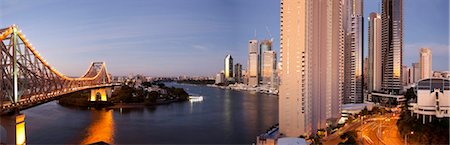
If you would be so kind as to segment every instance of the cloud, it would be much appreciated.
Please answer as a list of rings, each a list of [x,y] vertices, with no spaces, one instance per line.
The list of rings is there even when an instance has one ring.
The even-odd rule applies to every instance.
[[[192,47],[198,50],[205,51],[209,50],[206,46],[200,45],[192,45]]]

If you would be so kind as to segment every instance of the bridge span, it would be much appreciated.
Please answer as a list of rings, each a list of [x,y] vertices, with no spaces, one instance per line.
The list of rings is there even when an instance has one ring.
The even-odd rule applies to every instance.
[[[15,135],[15,139],[10,139],[6,142],[0,140],[0,143],[15,144],[25,144],[25,138],[23,137],[25,133],[25,127],[21,128],[24,124],[25,116],[18,112],[25,107],[29,107],[35,104],[46,102],[57,98],[62,95],[83,90],[111,87],[114,85],[111,81],[111,77],[107,70],[105,62],[92,62],[85,74],[80,77],[75,78],[66,76],[55,69],[44,60],[15,24],[6,28],[0,29],[0,67],[0,113],[13,111],[16,114],[12,116],[11,123],[5,123],[13,127],[6,130],[11,130],[7,135]],[[2,126],[5,122],[5,121],[2,122]],[[24,133],[22,135],[17,133]],[[2,118],[8,118],[3,116]]]

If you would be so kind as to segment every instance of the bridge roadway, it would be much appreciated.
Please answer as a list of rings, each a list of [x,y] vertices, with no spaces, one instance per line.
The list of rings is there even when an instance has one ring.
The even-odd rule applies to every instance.
[[[55,99],[59,96],[79,91],[89,89],[118,86],[117,85],[119,84],[115,84],[112,83],[108,84],[90,86],[79,87],[68,89],[60,90],[44,94],[35,95],[25,99],[21,99],[18,103],[13,103],[9,102],[5,103],[1,106],[1,110],[0,113],[2,113],[9,110],[9,111],[13,110],[17,108],[20,110],[26,108],[31,107],[38,104],[47,102]]]

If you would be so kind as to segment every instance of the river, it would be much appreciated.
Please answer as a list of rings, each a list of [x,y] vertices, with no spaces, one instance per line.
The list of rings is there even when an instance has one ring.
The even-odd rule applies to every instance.
[[[85,109],[65,107],[60,105],[54,101],[22,111],[26,117],[26,142],[29,144],[87,144],[102,141],[113,144],[250,144],[255,142],[256,136],[262,133],[267,129],[278,122],[278,97],[269,95],[241,91],[227,90],[212,87],[170,83],[165,85],[183,88],[192,95],[199,95],[203,96],[203,101],[199,102],[187,102],[175,103],[148,108],[121,108],[108,110],[104,109],[98,110],[85,108]]]

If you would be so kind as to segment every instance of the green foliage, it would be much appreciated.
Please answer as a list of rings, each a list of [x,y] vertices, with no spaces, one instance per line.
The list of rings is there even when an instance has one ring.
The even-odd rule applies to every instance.
[[[423,124],[423,116],[419,116],[419,119],[415,116],[411,116],[410,111],[404,111],[400,116],[400,118],[397,123],[398,128],[401,135],[409,134],[407,139],[416,143],[423,144],[449,144],[449,118],[432,118],[432,122],[428,122],[429,118],[427,116],[425,124]],[[410,135],[411,131],[415,132],[414,134]]]
[[[59,98],[59,104],[63,105],[72,106],[86,107],[89,106],[89,102],[88,100],[90,96],[90,93],[87,91],[78,91],[80,92],[76,92],[64,95],[60,100]]]
[[[369,112],[366,106],[360,113],[361,115],[366,116],[364,115],[369,115]]]
[[[352,116],[348,116],[348,120],[347,118],[346,123],[351,123],[356,119]]]
[[[357,138],[357,133],[354,131],[350,131],[346,132],[340,136],[341,139],[346,141],[339,143],[340,145],[343,144],[347,145],[350,144],[357,144],[356,140]]]
[[[143,90],[133,88],[133,87],[126,86],[122,86],[117,92],[116,96],[113,96],[112,100],[115,102],[132,103],[139,103],[144,102],[145,96]]]
[[[145,91],[142,89],[137,89],[132,87],[126,86],[122,86],[115,94],[112,98],[113,102],[134,103],[138,103],[153,104],[158,103],[158,100],[167,101],[185,101],[189,100],[189,95],[185,90],[181,88],[167,87],[163,84],[159,83],[146,83],[146,85],[150,85],[155,88],[155,85],[159,87],[167,92],[167,94],[162,94],[158,92],[154,91],[149,92]]]
[[[410,102],[411,100],[416,99],[417,99],[417,97],[415,93],[413,88],[411,87],[412,88],[408,89],[404,96],[405,96],[406,101],[404,102],[408,102],[406,104]],[[407,110],[407,105],[404,105],[403,108],[403,110]]]
[[[189,94],[187,92],[186,93],[184,89],[180,88],[170,87],[172,88],[168,88],[165,90],[167,90],[170,96],[176,97],[181,101],[185,101],[189,100]]]

